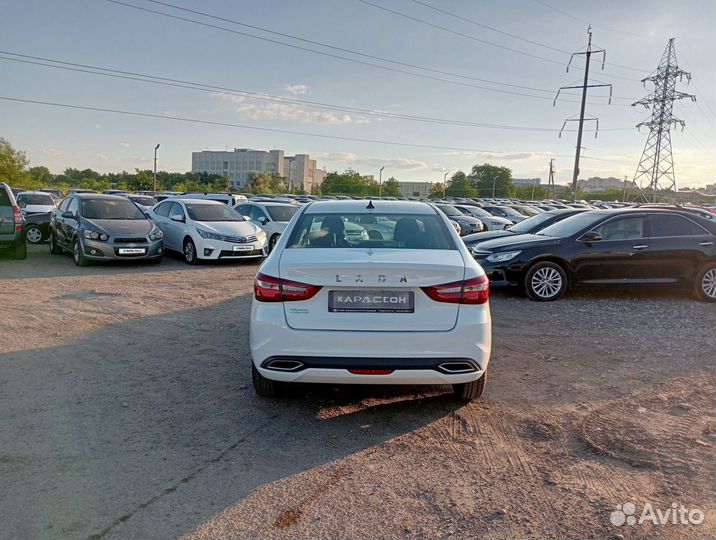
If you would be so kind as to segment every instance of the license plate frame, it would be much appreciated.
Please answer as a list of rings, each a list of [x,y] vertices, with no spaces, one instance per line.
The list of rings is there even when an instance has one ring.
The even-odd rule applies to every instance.
[[[235,252],[254,251],[255,247],[254,245],[240,244],[242,245],[234,245],[231,249]]]
[[[328,295],[328,312],[333,313],[388,313],[393,314],[398,313],[407,314],[414,313],[415,308],[414,291],[384,290],[331,290]]]
[[[146,248],[118,248],[118,254],[121,255],[144,255],[148,252]]]

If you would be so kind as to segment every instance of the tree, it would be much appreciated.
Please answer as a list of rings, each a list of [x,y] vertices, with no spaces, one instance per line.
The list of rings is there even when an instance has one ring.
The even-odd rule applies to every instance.
[[[54,177],[47,167],[43,166],[37,166],[29,168],[28,172],[31,177],[35,181],[41,186],[47,186],[51,185],[54,181]]]
[[[473,185],[478,189],[480,197],[509,197],[511,192],[512,184],[512,172],[509,168],[488,164],[474,165],[468,178]]]
[[[29,161],[24,152],[15,150],[8,140],[0,137],[0,179],[3,181],[15,186],[21,186],[31,178],[26,169],[29,165]]]
[[[474,197],[478,196],[478,191],[477,189],[462,171],[457,171],[450,179],[446,188],[446,196],[455,197]]]
[[[250,172],[248,175],[248,180],[246,186],[247,191],[256,194],[274,194],[282,192],[286,186],[286,179],[277,173],[270,173]]]
[[[511,197],[524,200],[540,200],[549,198],[550,196],[546,186],[540,185],[530,186],[532,185],[520,185],[518,186],[512,185]]]
[[[332,172],[327,174],[321,185],[321,192],[325,195],[345,195],[360,196],[377,195],[379,191],[379,185],[375,180],[367,179],[361,176],[358,172],[348,169],[344,173]]]
[[[445,188],[443,183],[437,183],[432,185],[431,192],[429,196],[431,198],[441,198],[444,196],[444,192]]]
[[[383,196],[397,197],[401,197],[400,189],[400,185],[398,181],[394,177],[390,177],[383,186],[382,191]]]

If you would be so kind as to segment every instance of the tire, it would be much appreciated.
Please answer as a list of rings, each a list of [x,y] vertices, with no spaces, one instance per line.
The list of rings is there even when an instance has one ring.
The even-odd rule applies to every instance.
[[[185,262],[188,264],[193,265],[198,263],[198,258],[195,244],[191,238],[187,238],[184,242],[183,253]]]
[[[75,239],[73,243],[73,259],[76,266],[84,267],[88,265],[88,261],[84,255],[81,244],[80,240]]]
[[[252,362],[252,378],[253,386],[257,395],[261,397],[270,398],[279,397],[285,393],[286,384],[281,382],[268,379],[262,376]]]
[[[14,258],[18,260],[23,260],[27,258],[27,247],[25,242],[24,241],[14,246]]]
[[[268,249],[268,253],[272,252],[278,240],[280,235],[279,234],[275,234],[273,235],[272,235],[269,241]]]
[[[42,231],[39,227],[35,225],[30,225],[26,230],[26,241],[31,244],[39,244],[44,240],[43,236]]]
[[[57,244],[54,232],[50,229],[48,241],[50,253],[53,255],[58,255],[62,254],[62,250]]]
[[[716,302],[716,264],[711,264],[704,266],[698,274],[695,283],[695,295],[701,300],[708,302]]]
[[[525,291],[529,298],[535,301],[554,301],[558,299],[565,293],[569,286],[567,274],[563,268],[558,264],[546,261],[537,263],[530,268],[526,274],[524,284]]]
[[[485,372],[480,379],[467,383],[457,384],[453,384],[453,391],[456,398],[462,401],[470,401],[479,399],[482,395],[486,384],[487,372]]]

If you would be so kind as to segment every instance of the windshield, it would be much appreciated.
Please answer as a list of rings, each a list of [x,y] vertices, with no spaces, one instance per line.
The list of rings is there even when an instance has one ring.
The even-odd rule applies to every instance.
[[[482,209],[477,207],[469,206],[471,207],[463,207],[468,213],[474,216],[483,217],[488,217],[492,216],[489,213]]]
[[[438,207],[442,212],[448,216],[464,216],[462,215],[464,214],[454,207],[449,205],[438,205]]]
[[[127,199],[121,198],[116,199],[87,199],[81,201],[81,210],[83,218],[92,219],[129,220],[141,220],[147,218],[137,206]]]
[[[186,203],[185,206],[189,216],[193,221],[212,222],[235,222],[244,221],[243,217],[236,211],[232,208],[224,204],[206,204]]]
[[[513,208],[524,215],[533,216],[540,214],[541,212],[538,211],[532,208],[524,206],[515,206]]]
[[[266,206],[265,208],[269,215],[273,221],[288,222],[298,210],[298,208],[293,206]]]
[[[554,216],[550,214],[543,213],[532,216],[526,219],[521,222],[511,226],[509,230],[516,233],[521,234],[533,233],[540,230],[544,227],[543,223],[552,219]]]
[[[442,218],[435,214],[384,214],[380,213],[362,214],[333,214],[305,214],[301,216],[293,230],[287,244],[287,248],[360,248],[383,249],[426,249],[455,250],[456,246]]]
[[[54,199],[48,194],[19,194],[17,197],[17,201],[18,205],[24,204],[27,205],[54,205]]]
[[[134,196],[129,199],[136,203],[145,206],[153,206],[155,205],[157,201],[152,197],[146,196],[147,197],[141,196]]]
[[[519,217],[524,217],[524,215],[512,208],[508,206],[497,206],[496,208],[504,211],[507,215]]]
[[[601,220],[607,213],[586,212],[574,215],[547,227],[541,230],[538,234],[547,236],[558,237],[565,237],[573,235]]]

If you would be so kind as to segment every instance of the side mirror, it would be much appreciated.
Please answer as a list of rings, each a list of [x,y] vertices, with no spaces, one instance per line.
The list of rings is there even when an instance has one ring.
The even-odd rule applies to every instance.
[[[259,223],[262,225],[266,225],[268,222],[268,218],[264,217],[262,217],[259,219]]]
[[[185,221],[185,220],[184,216],[178,216],[174,215],[176,216],[170,216],[170,218],[172,221],[184,223]]]
[[[251,221],[250,217],[246,216],[247,215],[242,215],[243,220],[246,221]]]
[[[18,203],[18,207],[22,209],[22,208],[26,208],[27,204],[25,201],[22,201]]]
[[[580,241],[590,243],[590,242],[594,242],[602,240],[602,235],[596,232],[592,231],[589,231],[585,233],[579,238]]]
[[[62,211],[61,217],[67,219],[76,219],[76,217],[72,212],[68,211],[64,211],[63,213]]]

